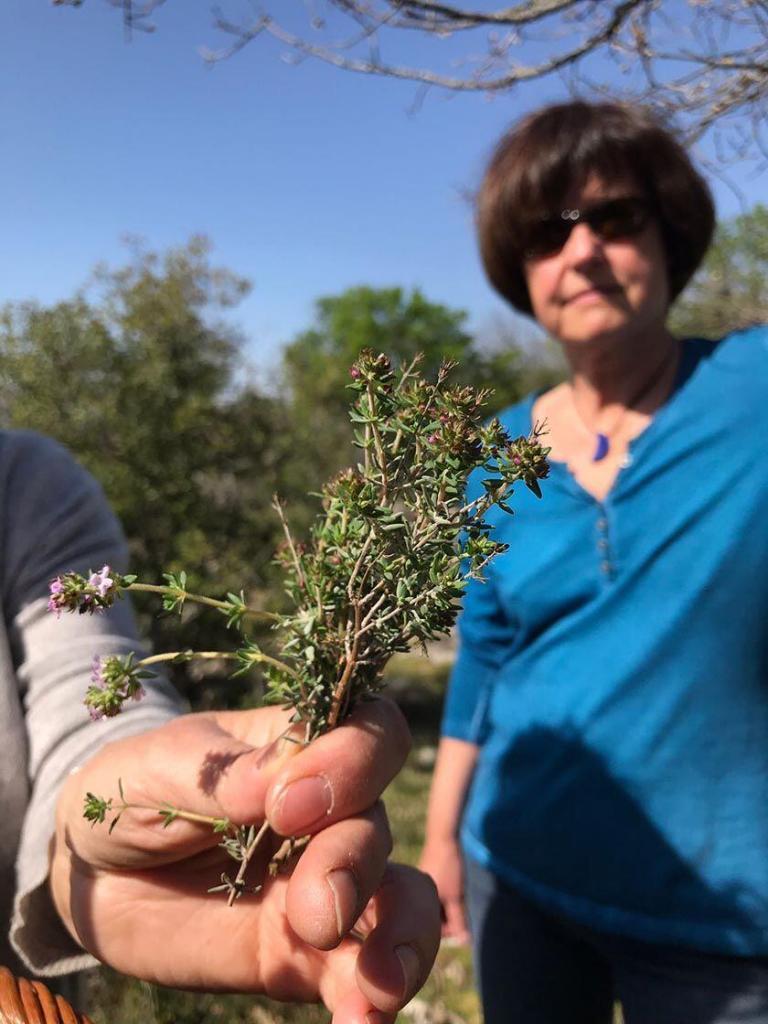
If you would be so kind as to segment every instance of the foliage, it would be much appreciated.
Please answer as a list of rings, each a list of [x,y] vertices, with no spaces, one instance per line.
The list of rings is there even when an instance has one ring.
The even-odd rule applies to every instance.
[[[286,639],[282,649],[294,660],[293,672],[268,666],[268,696],[296,709],[297,719],[306,723],[308,738],[336,725],[359,695],[375,691],[389,656],[416,643],[423,645],[451,629],[467,579],[479,576],[485,564],[505,547],[490,538],[485,515],[494,504],[508,511],[513,485],[519,480],[540,496],[539,480],[548,474],[546,455],[536,436],[511,440],[496,419],[484,427],[481,422],[485,394],[472,388],[446,385],[451,363],[443,363],[433,384],[415,372],[416,359],[394,372],[387,355],[365,350],[352,367],[352,389],[357,395],[350,414],[364,462],[339,474],[323,488],[323,512],[314,525],[307,549],[296,547],[289,534],[281,558],[294,611],[278,624]],[[467,503],[464,493],[467,475],[478,466],[486,470],[483,495]]]
[[[768,207],[758,203],[751,211],[719,224],[714,242],[701,268],[673,310],[671,325],[676,334],[719,338],[731,331],[768,320]]]
[[[512,344],[482,355],[466,327],[465,313],[429,301],[421,292],[360,287],[318,301],[316,322],[284,350],[283,395],[260,393],[250,384],[243,367],[241,336],[217,319],[219,310],[232,309],[249,288],[246,280],[211,265],[209,242],[195,237],[183,246],[158,254],[135,244],[124,267],[97,269],[91,282],[70,299],[47,307],[34,303],[8,304],[0,313],[0,415],[6,426],[35,429],[62,441],[102,484],[129,538],[132,571],[151,580],[161,564],[172,575],[188,573],[183,589],[244,591],[251,603],[274,585],[273,553],[280,536],[280,523],[270,504],[276,491],[286,499],[291,523],[305,536],[316,506],[307,495],[347,462],[352,437],[344,398],[349,366],[364,346],[375,345],[399,362],[423,350],[425,373],[435,373],[443,358],[458,359],[457,378],[481,388],[494,386],[496,404],[517,399],[530,381],[529,360]],[[225,641],[225,621],[188,602],[180,615],[144,619],[143,626],[158,650],[220,649]],[[167,667],[200,708],[216,701],[214,686],[199,687],[200,672],[181,659]],[[233,703],[242,701],[251,685],[245,678],[227,690]],[[210,661],[206,674],[223,671],[222,662]]]
[[[317,300],[314,325],[287,344],[283,354],[282,385],[296,443],[294,456],[283,468],[294,493],[299,489],[299,481],[314,489],[345,465],[352,436],[344,391],[350,366],[365,348],[384,353],[394,362],[408,362],[421,352],[423,374],[433,377],[444,358],[457,362],[454,379],[479,389],[490,389],[487,408],[489,414],[519,399],[531,387],[543,383],[554,383],[559,373],[546,361],[529,355],[507,334],[502,345],[482,349],[467,329],[467,313],[429,300],[417,289],[357,287]],[[294,515],[291,520],[305,530],[309,522]]]
[[[270,615],[279,634],[280,657],[266,652],[255,638],[246,634],[237,651],[173,651],[142,658],[116,656],[97,663],[85,701],[94,719],[117,714],[125,700],[141,698],[148,667],[160,661],[237,657],[241,673],[261,664],[267,677],[266,698],[292,711],[287,738],[304,744],[340,724],[359,701],[381,689],[383,671],[391,655],[445,635],[455,623],[460,598],[469,578],[481,578],[484,566],[507,546],[491,538],[486,513],[495,506],[508,512],[514,484],[521,482],[540,498],[539,481],[548,475],[547,453],[537,436],[510,438],[498,420],[481,423],[485,393],[446,383],[453,364],[444,361],[432,383],[417,372],[418,356],[394,372],[388,357],[365,349],[350,370],[355,398],[350,413],[363,462],[333,478],[323,489],[323,505],[306,548],[295,543],[284,519],[285,545],[279,556],[293,610],[283,615],[248,608],[241,593],[219,600],[188,592],[185,575],[166,574],[164,585],[143,583],[112,571],[108,565],[87,576],[68,571],[51,581],[49,610],[94,614],[110,606],[127,591],[151,591],[162,596],[164,608],[182,611],[188,600],[213,605],[226,616],[228,625],[242,632],[248,615]],[[240,865],[234,880],[225,873],[215,891],[227,891],[230,903],[248,891],[259,891],[246,881],[248,865],[270,826],[240,826],[167,804],[153,808],[167,825],[178,817],[206,823],[225,836],[220,844]],[[85,805],[85,817],[96,825],[113,813],[110,830],[130,804],[119,782],[120,802],[89,793]],[[480,496],[470,501],[464,495],[467,475],[477,468],[486,472]],[[296,836],[271,860],[272,869],[294,853]]]
[[[129,264],[116,270],[98,269],[90,288],[47,309],[31,302],[5,307],[0,318],[0,413],[6,425],[38,430],[63,442],[102,484],[130,539],[132,568],[139,574],[153,573],[161,563],[173,573],[185,566],[195,587],[254,590],[266,584],[278,526],[269,508],[286,439],[280,403],[257,392],[240,376],[240,337],[211,316],[216,310],[233,306],[247,290],[247,282],[230,272],[211,267],[207,240],[194,237],[188,244],[160,255],[135,247]],[[155,620],[149,627],[158,646],[196,645],[202,633],[221,632],[215,619],[203,623],[196,614]]]

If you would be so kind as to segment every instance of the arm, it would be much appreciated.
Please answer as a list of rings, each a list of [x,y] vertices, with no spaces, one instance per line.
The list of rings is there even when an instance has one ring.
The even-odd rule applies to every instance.
[[[459,838],[461,820],[480,749],[488,731],[487,710],[497,672],[514,640],[514,633],[499,599],[493,576],[490,572],[487,581],[472,580],[467,588],[463,611],[459,621],[460,646],[459,655],[451,675],[442,722],[442,734],[430,796],[424,849],[419,866],[435,880],[442,907],[443,935],[465,943],[468,939],[463,893],[463,866]],[[477,484],[471,477],[467,497],[472,498]]]
[[[464,911],[462,862],[459,841],[459,830],[464,803],[474,771],[479,748],[476,744],[445,736],[440,742],[428,807],[425,842],[420,863],[421,869],[430,875],[436,884],[443,912],[443,935],[463,943],[469,940]]]
[[[2,505],[2,602],[8,642],[5,673],[15,712],[5,726],[7,748],[16,750],[17,769],[28,775],[28,791],[16,859],[16,892],[10,928],[11,943],[29,971],[39,975],[53,975],[93,965],[94,961],[64,928],[54,908],[48,887],[49,853],[58,794],[67,776],[110,740],[156,727],[180,712],[180,702],[166,682],[153,683],[144,702],[132,705],[127,716],[93,724],[82,703],[94,656],[140,650],[130,605],[123,601],[104,616],[57,617],[47,611],[48,582],[62,570],[98,568],[107,563],[123,571],[128,553],[119,527],[97,483],[56,443],[32,433],[3,434],[0,450],[0,501]]]

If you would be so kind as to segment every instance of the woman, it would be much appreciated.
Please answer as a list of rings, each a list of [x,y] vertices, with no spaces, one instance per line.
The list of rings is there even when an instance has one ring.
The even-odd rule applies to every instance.
[[[621,999],[627,1024],[768,1021],[768,540],[761,500],[768,491],[768,461],[757,457],[768,430],[768,330],[759,327],[715,342],[676,339],[665,325],[670,305],[698,266],[711,239],[714,217],[710,193],[679,143],[644,110],[623,105],[574,102],[545,109],[524,120],[497,146],[479,195],[479,235],[484,264],[494,286],[513,306],[534,316],[561,344],[571,372],[566,383],[506,410],[500,419],[516,435],[545,422],[552,469],[542,501],[520,492],[514,518],[497,514],[494,533],[511,547],[468,592],[431,799],[423,866],[438,883],[448,934],[464,937],[466,897],[486,1021],[609,1023],[614,999]]]

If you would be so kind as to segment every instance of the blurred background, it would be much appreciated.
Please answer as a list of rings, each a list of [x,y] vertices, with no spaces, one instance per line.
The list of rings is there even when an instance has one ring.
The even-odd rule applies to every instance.
[[[685,130],[716,195],[720,223],[717,240],[702,270],[678,303],[672,324],[682,333],[710,336],[768,317],[768,210],[764,206],[763,112],[768,91],[767,24],[758,4],[727,2],[560,4],[561,14],[495,32],[487,18],[501,3],[471,3],[475,24],[443,23],[420,2],[421,22],[391,24],[392,4],[283,0],[265,13],[285,18],[264,28],[265,6],[234,2],[216,14],[207,1],[5,0],[0,11],[1,196],[0,425],[41,431],[63,442],[100,480],[128,535],[135,571],[148,582],[184,569],[193,589],[211,593],[244,590],[251,600],[276,608],[284,598],[271,558],[280,532],[270,501],[279,493],[296,534],[305,535],[318,506],[314,493],[329,475],[355,459],[346,416],[348,367],[363,346],[406,359],[421,350],[428,372],[446,356],[458,360],[462,379],[493,388],[488,414],[561,377],[558,353],[533,325],[505,309],[482,277],[473,236],[471,198],[493,143],[508,124],[535,106],[579,92],[645,95]],[[451,649],[450,640],[426,660],[414,653],[392,661],[388,686],[407,712],[416,740],[409,765],[387,796],[399,858],[416,861]],[[144,986],[102,971],[91,978],[89,1011],[97,1022],[320,1021],[327,1016],[317,1008],[288,1008],[246,997],[192,996]],[[428,986],[402,1019],[457,1024],[479,1020],[467,951],[445,948]],[[222,645],[223,619],[191,608],[182,616],[157,617],[139,608],[146,633],[157,650]],[[248,704],[259,684],[177,667],[176,681],[195,707]],[[619,5],[627,15],[611,37],[599,34]],[[565,59],[594,35],[583,61]],[[556,54],[566,54],[557,74],[545,73]],[[357,74],[328,62],[356,62]],[[528,83],[520,69],[540,69]]]

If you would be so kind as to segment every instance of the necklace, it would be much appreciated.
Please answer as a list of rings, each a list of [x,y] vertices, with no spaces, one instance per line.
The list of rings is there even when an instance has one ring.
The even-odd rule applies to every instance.
[[[597,431],[590,428],[579,411],[573,396],[573,389],[571,385],[571,404],[576,415],[585,430],[595,437],[595,449],[591,459],[592,463],[602,461],[609,453],[611,445],[611,439],[625,418],[628,410],[649,395],[661,380],[671,364],[677,360],[679,346],[675,345],[659,364],[650,377],[645,380],[641,389],[632,395],[611,426],[609,430]]]

